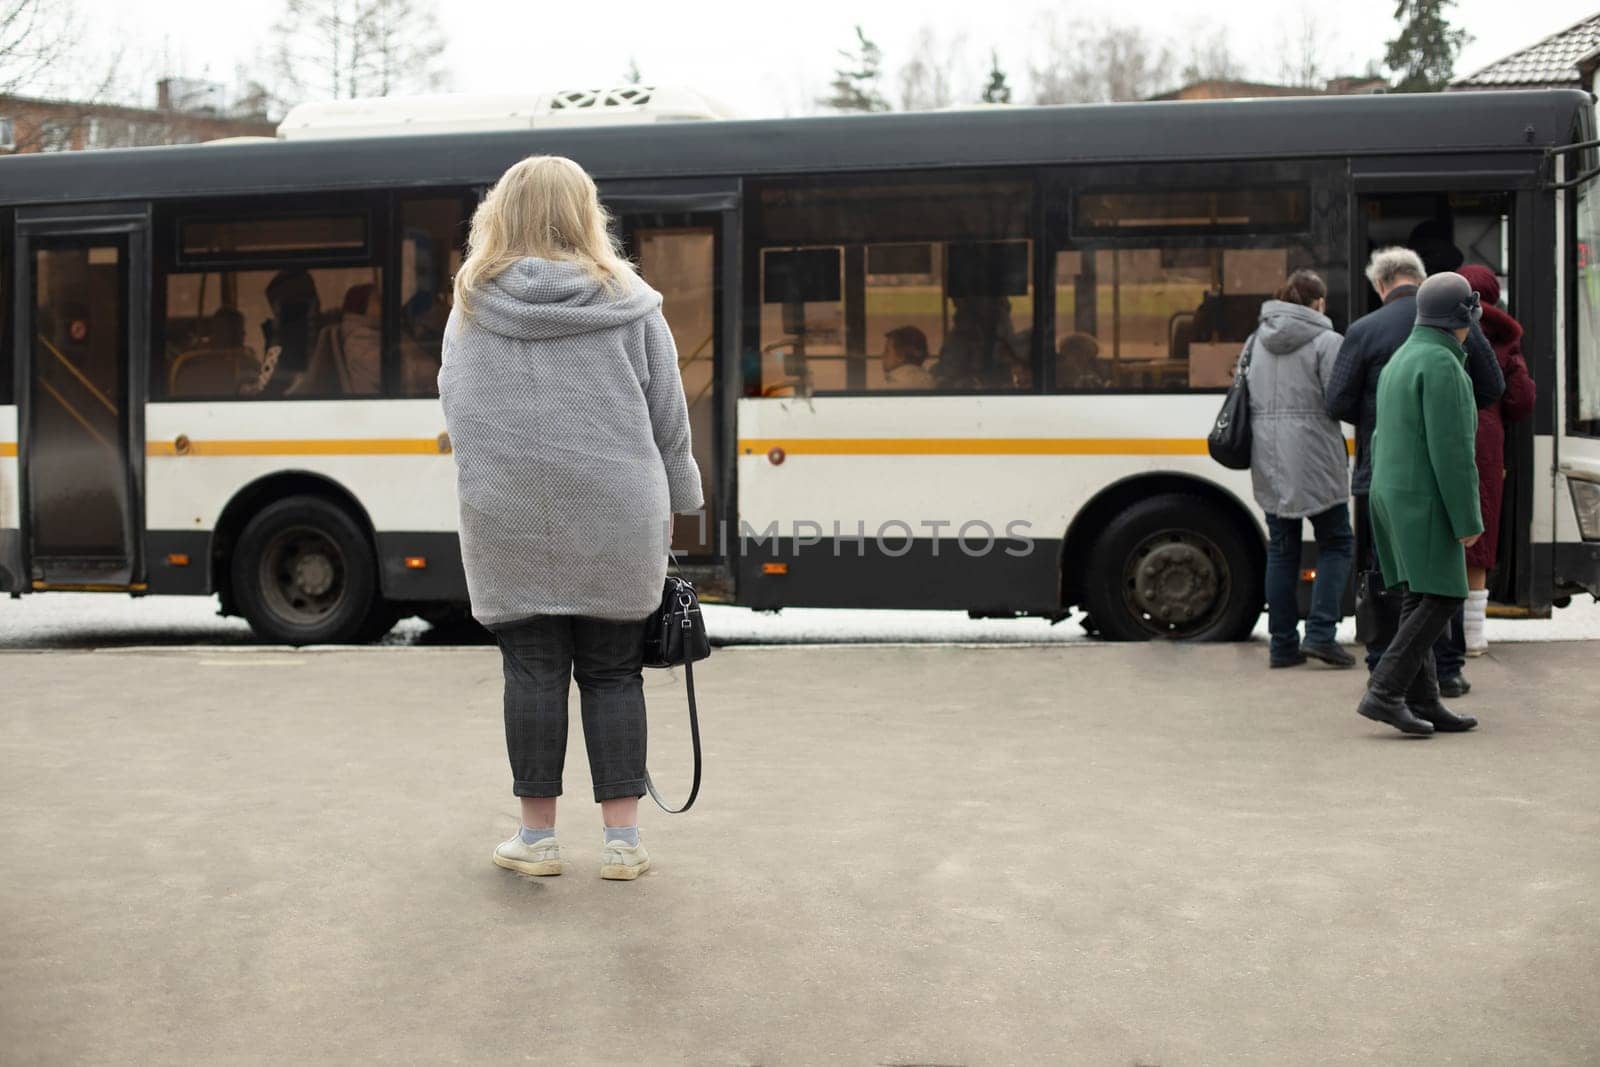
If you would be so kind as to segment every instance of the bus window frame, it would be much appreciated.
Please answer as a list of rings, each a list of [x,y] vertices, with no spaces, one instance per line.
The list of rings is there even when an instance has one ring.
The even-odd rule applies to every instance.
[[[385,254],[382,263],[385,278],[381,315],[382,342],[380,399],[437,400],[437,394],[404,394],[403,387],[401,309],[403,303],[400,291],[406,203],[455,199],[461,204],[463,224],[470,229],[472,218],[487,188],[478,183],[446,186],[385,190],[385,207],[388,229]],[[463,252],[466,248],[466,237],[463,233]]]
[[[218,274],[228,272],[275,270],[302,267],[308,270],[373,267],[386,272],[390,255],[389,190],[380,188],[354,193],[342,193],[311,197],[280,194],[252,198],[227,197],[157,203],[150,260],[151,279],[147,394],[151,402],[182,404],[316,402],[386,399],[387,371],[381,371],[380,392],[369,396],[310,394],[290,396],[169,396],[166,387],[166,336],[168,279],[173,275]],[[298,251],[269,255],[259,254],[186,262],[180,255],[182,222],[203,218],[315,217],[350,213],[360,210],[367,218],[367,250],[340,249],[306,254]],[[384,362],[390,342],[386,320],[381,325]],[[386,279],[383,290],[393,288]]]
[[[1600,419],[1580,419],[1580,378],[1583,368],[1583,324],[1580,269],[1578,263],[1580,232],[1580,197],[1586,192],[1597,200],[1596,214],[1600,216],[1600,175],[1566,192],[1564,217],[1561,221],[1568,250],[1564,289],[1566,348],[1565,358],[1558,360],[1565,397],[1564,410],[1557,413],[1556,420],[1565,435],[1588,440],[1600,439]],[[1590,149],[1584,151],[1579,158],[1565,157],[1568,172],[1585,173],[1599,164],[1600,152]],[[1595,348],[1600,349],[1600,329],[1596,329],[1593,340]],[[1596,351],[1596,373],[1600,375],[1600,351]]]
[[[16,250],[14,212],[10,207],[0,211],[0,406],[14,406],[21,393],[21,384],[18,379],[19,369],[15,348],[17,318],[13,292]]]
[[[1040,259],[1045,274],[1038,303],[1049,305],[1050,354],[1055,352],[1056,261],[1059,253],[1151,249],[1273,250],[1293,247],[1314,248],[1321,244],[1348,259],[1350,249],[1349,216],[1350,189],[1347,158],[1279,159],[1258,157],[1231,161],[1196,163],[1163,161],[1119,164],[1066,165],[1041,168],[1039,187],[1045,223]],[[1231,188],[1271,190],[1294,187],[1306,190],[1307,215],[1303,229],[1175,226],[1081,231],[1075,220],[1081,194],[1132,191],[1200,192]],[[1166,386],[1149,387],[1055,388],[1055,358],[1041,358],[1045,391],[1056,396],[1222,396],[1226,386],[1201,388]],[[1344,273],[1330,278],[1329,309],[1336,329],[1341,329],[1338,300],[1348,301],[1350,263],[1333,263]],[[1327,190],[1327,233],[1319,233],[1319,193]],[[1344,293],[1337,291],[1336,280],[1346,282]],[[1330,264],[1318,264],[1319,273]]]
[[[1026,240],[1030,247],[1029,284],[1033,288],[1029,359],[1032,384],[1027,388],[841,389],[805,393],[817,397],[927,398],[932,397],[1010,397],[1039,395],[1043,389],[1041,377],[1044,371],[1041,345],[1041,295],[1038,288],[1043,257],[1044,224],[1041,193],[1043,167],[977,167],[855,172],[747,178],[744,191],[742,318],[742,352],[758,353],[761,346],[761,258],[763,251],[798,247],[857,246],[864,250],[871,244],[949,243],[952,239],[948,232],[920,231],[889,236],[872,233],[849,234],[850,240],[816,237],[801,241],[769,241],[758,231],[759,197],[767,189],[848,187],[868,184],[888,186],[913,185],[917,182],[984,181],[1026,183],[1029,201],[1025,234],[1020,237],[1006,235],[972,240]],[[742,367],[737,395],[750,398]]]

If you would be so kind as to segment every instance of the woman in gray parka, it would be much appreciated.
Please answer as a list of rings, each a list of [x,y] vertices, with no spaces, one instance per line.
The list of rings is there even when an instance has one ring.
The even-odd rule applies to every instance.
[[[601,876],[633,880],[650,865],[637,831],[638,798],[645,793],[646,717],[641,671],[645,619],[660,605],[673,513],[693,512],[702,505],[701,477],[691,453],[689,425],[674,343],[661,311],[662,297],[639,278],[617,249],[592,179],[572,160],[548,156],[527,158],[509,169],[487,195],[472,219],[468,253],[455,279],[455,304],[445,331],[439,387],[457,467],[462,552],[474,616],[496,634],[503,657],[505,732],[522,825],[492,856],[498,866],[534,876],[562,873],[554,824],[566,748],[569,682],[576,677],[594,794],[604,821]]]
[[[1255,498],[1266,514],[1269,537],[1266,572],[1271,668],[1299,666],[1311,657],[1340,668],[1353,667],[1355,659],[1334,640],[1354,551],[1348,508],[1349,493],[1348,452],[1341,425],[1326,414],[1324,393],[1343,340],[1325,314],[1327,286],[1315,272],[1299,270],[1263,305],[1258,329],[1247,345],[1252,351],[1247,375],[1252,433],[1251,471]],[[1300,641],[1298,602],[1303,526],[1304,519],[1311,520],[1319,552],[1305,642]]]

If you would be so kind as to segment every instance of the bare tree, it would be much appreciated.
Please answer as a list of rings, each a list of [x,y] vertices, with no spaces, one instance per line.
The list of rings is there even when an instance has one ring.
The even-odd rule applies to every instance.
[[[1307,4],[1302,3],[1294,14],[1279,23],[1279,79],[1283,84],[1304,89],[1323,89],[1329,77],[1326,60],[1328,39],[1327,20],[1318,18]]]
[[[1133,26],[1095,25],[1058,19],[1047,22],[1040,37],[1043,53],[1030,67],[1033,101],[1041,104],[1143,100],[1164,88],[1172,81],[1172,51]]]
[[[287,0],[284,14],[273,29],[273,63],[285,96],[293,98],[383,96],[404,92],[433,91],[443,87],[446,77],[441,61],[446,41],[429,0]]]
[[[79,19],[71,4],[41,0],[0,0],[0,93],[43,96],[60,87],[52,84],[54,74],[70,56],[80,35]]]
[[[1208,81],[1237,81],[1245,76],[1244,64],[1231,51],[1226,30],[1219,28],[1207,35],[1196,32],[1190,38],[1187,60],[1180,73],[1180,81],[1185,85]]]
[[[942,43],[931,27],[925,26],[918,31],[912,46],[911,58],[899,69],[898,76],[901,108],[908,111],[937,109],[950,106],[967,95],[956,86],[969,80],[965,37],[958,35]]]

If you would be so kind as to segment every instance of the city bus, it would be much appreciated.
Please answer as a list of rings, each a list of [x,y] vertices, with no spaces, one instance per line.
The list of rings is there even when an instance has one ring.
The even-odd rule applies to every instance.
[[[573,96],[453,121],[442,103],[419,120],[400,103],[291,115],[277,139],[7,158],[0,170],[0,586],[15,596],[65,590],[212,596],[267,640],[297,644],[363,641],[413,612],[444,624],[466,611],[451,450],[435,388],[451,285],[475,202],[509,164],[532,153],[569,155],[593,173],[629,254],[662,297],[678,349],[707,505],[671,532],[680,566],[710,601],[741,605],[964,610],[978,616],[1070,616],[1110,639],[1243,640],[1263,609],[1264,526],[1245,474],[1212,463],[1204,441],[1260,305],[1291,269],[1313,267],[1327,280],[1336,329],[1377,305],[1361,271],[1371,249],[1428,239],[1500,274],[1540,393],[1535,416],[1509,430],[1502,555],[1491,592],[1504,611],[1542,616],[1579,594],[1600,595],[1600,222],[1593,100],[1584,92],[1554,91],[1023,107],[752,121],[653,113],[650,89]]]

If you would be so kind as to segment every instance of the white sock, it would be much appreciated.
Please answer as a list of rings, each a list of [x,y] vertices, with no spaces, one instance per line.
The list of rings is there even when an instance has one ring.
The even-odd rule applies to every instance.
[[[1487,590],[1475,590],[1469,592],[1464,608],[1464,644],[1469,649],[1487,649],[1487,644],[1484,632],[1488,594]]]
[[[639,846],[639,831],[637,825],[626,827],[604,827],[604,844],[619,843],[632,848]]]

